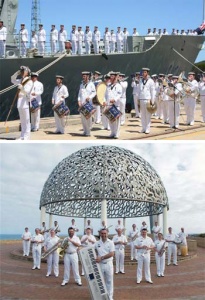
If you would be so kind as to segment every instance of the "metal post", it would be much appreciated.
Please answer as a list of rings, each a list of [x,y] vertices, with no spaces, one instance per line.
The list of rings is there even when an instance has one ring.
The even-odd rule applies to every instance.
[[[165,236],[167,233],[167,209],[166,205],[163,209],[163,235]]]
[[[124,230],[123,234],[126,235],[126,218],[124,216],[123,221]]]
[[[49,227],[50,229],[53,225],[53,215],[51,214],[49,214]]]
[[[101,205],[101,222],[104,221],[105,221],[105,225],[107,226],[107,202],[104,198],[104,200],[102,200]]]
[[[42,222],[46,222],[46,207],[42,206],[41,209],[40,224],[41,227],[42,223]]]

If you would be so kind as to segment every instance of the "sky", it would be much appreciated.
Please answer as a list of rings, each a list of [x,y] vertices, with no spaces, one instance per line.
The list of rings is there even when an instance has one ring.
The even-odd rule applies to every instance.
[[[32,142],[22,144],[14,142],[8,143],[0,143],[0,182],[1,234],[22,234],[26,225],[33,234],[35,228],[40,226],[40,213],[39,206],[41,193],[44,185],[50,174],[57,164],[70,155],[78,150],[97,145],[111,145],[107,142],[99,143],[87,143],[77,142],[60,143],[48,142],[44,143]],[[150,142],[130,142],[128,143],[119,141],[115,146],[130,150],[144,159],[153,167],[161,178],[167,192],[169,201],[168,221],[167,225],[172,227],[175,233],[180,232],[180,228],[184,227],[186,233],[200,233],[205,232],[205,203],[204,184],[205,180],[204,169],[205,163],[204,142]],[[65,234],[71,222],[71,217],[67,217],[53,216],[53,221],[58,220],[61,230],[61,232]],[[144,219],[149,225],[149,218],[137,218],[127,219],[126,228],[129,232],[133,223],[137,223],[138,229]],[[114,228],[117,223],[117,219],[108,219],[108,225],[113,225],[109,232],[114,234]],[[80,233],[82,233],[84,225],[83,219],[76,219],[76,223],[80,229]],[[97,229],[100,225],[100,219],[92,219],[91,222]],[[47,214],[46,219],[47,229],[49,219]],[[159,219],[162,220],[162,214]]]
[[[166,28],[170,34],[173,28],[181,30],[196,29],[202,22],[204,18],[203,2],[204,0],[150,0],[129,0],[125,1],[121,0],[113,0],[108,2],[104,1],[85,0],[78,0],[74,1],[68,0],[62,0],[58,2],[55,0],[40,0],[40,19],[43,24],[46,31],[49,32],[52,24],[55,24],[58,30],[62,23],[69,34],[70,33],[71,27],[74,24],[83,28],[88,24],[93,31],[94,26],[98,26],[102,34],[105,28],[116,30],[119,25],[122,28],[126,27],[131,35],[134,27],[136,27],[140,35],[145,35],[148,28]],[[16,26],[17,32],[20,28],[20,24],[25,23],[30,32],[31,24],[31,14],[32,0],[19,0],[19,11]],[[196,60],[197,62],[205,59],[205,48],[199,55]]]

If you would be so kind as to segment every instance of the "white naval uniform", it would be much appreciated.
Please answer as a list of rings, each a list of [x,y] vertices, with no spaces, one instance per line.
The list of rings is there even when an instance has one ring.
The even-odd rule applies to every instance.
[[[120,104],[120,110],[122,113],[121,118],[120,116],[120,121],[121,125],[124,125],[125,121],[125,115],[126,99],[126,91],[128,86],[128,82],[126,81],[121,81],[120,83],[122,87],[122,94]]]
[[[38,37],[36,33],[32,35],[31,40],[30,48],[33,49],[33,48],[37,48],[38,41]]]
[[[121,31],[117,31],[116,34],[117,49],[117,52],[120,53],[122,52],[123,40],[123,32]]]
[[[110,53],[110,47],[111,35],[109,31],[105,32],[103,37],[104,45],[105,53],[108,54]]]
[[[116,46],[116,35],[113,31],[113,33],[111,33],[110,40],[110,52],[113,53],[115,52]]]
[[[7,28],[4,26],[3,25],[0,29],[0,58],[5,58],[6,43],[7,35]]]
[[[61,84],[61,85],[55,87],[54,90],[52,98],[52,103],[55,105],[61,101],[65,104],[65,100],[69,95],[69,93],[67,88],[65,85]],[[54,112],[55,121],[56,127],[56,132],[59,133],[64,134],[65,130],[65,116],[61,118],[59,117],[55,111]]]
[[[101,118],[103,127],[101,128],[104,129],[110,130],[110,128],[109,124],[108,119],[103,113],[107,108],[105,105],[102,109],[102,114]],[[109,98],[109,93],[110,89],[108,88],[106,90],[106,91],[104,99],[105,104],[106,103],[106,99]],[[110,85],[110,83],[106,84],[106,86],[109,87]]]
[[[169,117],[168,117],[170,125],[170,127],[174,127],[178,128],[179,127],[180,109],[180,103],[182,87],[181,83],[177,83],[174,90],[175,98],[168,97],[168,111]],[[165,88],[165,92],[166,94],[166,90]]]
[[[52,272],[52,268],[53,266],[54,275],[57,277],[59,274],[59,255],[56,248],[56,250],[51,253],[47,256],[47,275],[50,275]],[[51,236],[47,238],[44,244],[44,247],[45,245],[47,251],[51,248],[56,244],[58,243],[59,239],[60,238],[56,236],[52,237]]]
[[[163,86],[162,97],[162,101],[161,103],[162,107],[163,119],[163,123],[168,124],[169,122],[169,111],[168,100],[171,98],[165,93],[165,89]]]
[[[184,106],[187,117],[187,124],[192,125],[194,125],[194,116],[196,105],[196,98],[192,97],[191,95],[187,95],[184,99]],[[188,84],[192,86],[190,86],[191,92],[199,91],[198,90],[198,82],[195,80],[191,81],[188,81]]]
[[[201,105],[202,118],[202,122],[205,122],[205,81],[203,81],[199,83],[199,90]]]
[[[154,225],[152,229],[154,238],[154,240],[155,242],[158,238],[158,233],[161,233],[161,228],[158,224],[157,226]]]
[[[94,85],[93,82],[89,81],[87,84],[81,83],[78,95],[78,103],[79,101],[80,105],[84,105],[87,101],[86,100],[89,96],[89,102],[92,106],[92,100],[93,98],[96,94],[96,90]],[[92,125],[92,117],[91,117],[88,119],[86,119],[81,113],[81,120],[83,128],[83,131],[84,135],[89,136],[90,136],[90,132]]]
[[[58,37],[58,33],[57,29],[51,29],[50,34],[50,40],[51,54],[55,54],[57,51],[57,45]]]
[[[32,237],[31,241],[33,241],[32,246],[33,263],[33,267],[36,268],[36,267],[40,269],[41,261],[41,253],[42,247],[42,242],[44,242],[44,236],[39,233],[37,236],[36,234]],[[40,242],[41,242],[41,243],[37,243]]]
[[[26,231],[22,234],[23,246],[23,255],[25,256],[29,256],[30,248],[31,233],[28,231],[27,233]]]
[[[127,31],[124,32],[123,30],[123,51],[124,53],[128,52],[127,37],[129,36],[129,32]]]
[[[37,33],[38,35],[38,50],[40,55],[44,55],[45,54],[45,50],[46,36],[46,31],[42,28],[43,29],[39,29]]]
[[[128,237],[132,240],[130,241],[131,255],[131,260],[136,259],[137,261],[137,249],[135,247],[135,241],[137,237],[138,239],[138,237],[139,232],[137,228],[135,231],[133,230],[130,231],[128,235]]]
[[[64,53],[65,49],[65,42],[67,39],[67,32],[64,28],[64,30],[59,30],[58,35],[59,51],[60,53]]]
[[[114,290],[113,281],[113,274],[114,270],[113,265],[113,257],[111,257],[101,261],[99,264],[100,264],[101,269],[105,282],[110,299],[111,300],[113,300],[113,294]],[[95,248],[97,252],[100,257],[104,256],[109,253],[115,251],[115,247],[113,241],[112,241],[109,239],[107,239],[104,243],[101,239],[95,243]]]
[[[22,57],[26,57],[26,52],[28,40],[28,30],[24,28],[25,29],[21,29],[19,32],[20,42],[20,54]]]
[[[139,83],[137,82],[135,81],[137,80],[133,80],[131,84],[132,89],[133,87],[133,91],[132,95],[133,93],[133,98],[135,111],[135,115],[136,117],[140,117],[140,114],[138,106],[138,102],[137,91],[137,87]]]
[[[171,257],[173,253],[173,264],[177,264],[177,246],[173,241],[175,240],[176,236],[174,233],[170,234],[168,233],[165,237],[165,239],[168,243],[168,266],[171,262]]]
[[[95,242],[96,244],[96,239],[94,235],[90,234],[91,235],[86,235],[86,234],[82,236],[81,241],[81,245],[84,247],[94,247]],[[82,265],[82,276],[85,275],[84,270]],[[91,228],[89,225],[87,228]]]
[[[78,247],[75,246],[71,243],[73,242],[68,242],[68,246],[66,250],[65,249],[64,262],[64,276],[63,280],[67,283],[68,281],[69,283],[71,267],[74,276],[75,282],[81,284],[81,278],[79,274],[78,256],[77,251]],[[80,244],[81,244],[79,237],[78,238],[75,234],[72,238],[69,238],[74,242]],[[66,241],[64,240],[69,239],[67,238],[63,240]]]
[[[142,275],[143,263],[144,265],[144,269],[145,277],[146,281],[151,281],[150,264],[150,250],[141,249],[137,249],[138,262],[137,271],[137,281],[139,281],[139,283],[142,279]],[[154,243],[152,239],[149,237],[144,238],[141,236],[135,240],[135,246],[141,246],[154,247]]]
[[[94,30],[92,36],[92,40],[94,48],[94,52],[95,54],[99,54],[99,46],[101,35],[100,31],[98,30]]]
[[[44,90],[43,84],[39,81],[35,81],[34,83],[33,81],[33,86],[30,94],[30,104],[32,100],[32,99],[36,99],[40,107],[41,107],[42,103],[41,96]],[[31,130],[39,130],[40,118],[41,108],[34,112],[31,112]],[[35,95],[31,95],[33,93],[35,93]]]
[[[155,253],[155,257],[157,270],[157,274],[158,276],[162,276],[164,275],[165,265],[165,250],[161,256],[158,254],[160,253],[156,252],[159,251],[163,248],[165,249],[166,245],[167,247],[165,240],[157,240],[153,243],[155,243],[155,246],[156,250],[157,250]]]
[[[108,86],[107,85],[106,93],[106,97],[105,95],[106,100],[106,104],[109,108],[113,103],[110,103],[110,100],[115,100],[114,104],[118,109],[119,111],[120,107],[120,103],[122,94],[122,87],[119,83],[115,83]],[[110,137],[114,137],[118,138],[119,137],[120,129],[120,119],[119,117],[116,121],[112,122],[109,119],[108,121],[110,128],[111,132]]]
[[[94,114],[94,122],[98,124],[99,123],[101,122],[101,106],[99,105],[92,105],[94,106],[96,110]],[[94,84],[97,92],[97,88],[98,84],[99,84],[103,81],[100,79],[96,79],[94,82]]]
[[[83,53],[83,46],[84,38],[84,34],[83,30],[79,30],[81,31],[78,31],[78,36],[77,45],[77,49],[78,55],[82,55]]]
[[[77,30],[75,29],[76,30],[72,30],[70,34],[70,38],[72,45],[72,55],[76,55],[77,49]]]
[[[92,35],[92,32],[89,30],[87,31],[85,31],[84,36],[85,44],[85,48],[86,54],[90,54],[91,52]]]
[[[115,244],[116,242],[120,242],[127,243],[127,239],[125,235],[122,234],[121,236],[117,235],[114,236],[112,240],[114,242],[115,246],[115,250],[116,268],[116,273],[122,272],[123,274],[124,272],[124,265],[125,249],[125,245],[121,244]]]
[[[154,103],[155,95],[155,88],[154,81],[150,78],[149,77],[146,81],[140,80],[139,84],[137,87],[137,96],[140,101],[141,122],[142,126],[142,132],[150,133],[151,117],[151,113],[148,112],[146,106],[149,101],[151,101],[151,103]]]
[[[30,139],[30,133],[31,129],[30,124],[29,103],[30,97],[30,93],[33,86],[33,84],[32,80],[29,80],[22,86],[18,95],[17,108],[19,112],[21,127],[21,138],[22,140],[26,140]],[[17,78],[19,74],[19,71],[18,71],[12,75],[11,78],[11,82],[14,84],[21,84],[27,80],[28,78],[29,77],[24,78],[22,83],[22,78],[18,79]]]
[[[162,97],[163,91],[162,84],[157,82],[155,82],[155,91],[156,93],[155,98],[157,106],[157,108],[156,117],[160,119],[163,119],[162,101]]]

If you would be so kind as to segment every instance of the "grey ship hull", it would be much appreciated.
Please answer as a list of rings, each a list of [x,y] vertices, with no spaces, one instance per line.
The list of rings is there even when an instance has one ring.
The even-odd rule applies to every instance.
[[[111,70],[123,72],[128,76],[129,87],[127,91],[127,103],[133,103],[132,96],[132,88],[130,87],[131,75],[138,71],[143,67],[150,67],[151,74],[166,73],[164,74],[172,73],[177,75],[183,71],[188,72],[193,69],[192,65],[182,58],[184,57],[192,63],[194,63],[205,40],[205,36],[162,36],[151,48],[145,51],[137,53],[135,52],[123,54],[111,54],[105,57],[101,54],[97,55],[67,56],[63,58],[55,64],[41,73],[39,80],[44,84],[44,92],[42,97],[43,103],[42,108],[41,117],[46,117],[53,116],[51,101],[53,91],[55,84],[55,75],[59,74],[65,77],[64,83],[66,84],[69,90],[69,97],[66,102],[69,107],[72,115],[78,113],[77,108],[77,98],[80,82],[81,84],[81,72],[87,70],[92,72],[98,69],[103,75]],[[47,57],[43,58],[24,58],[4,59],[0,60],[0,91],[11,85],[10,79],[12,74],[18,70],[21,65],[29,66],[32,71],[37,71],[50,63],[56,59],[56,57]],[[15,88],[1,95],[0,108],[0,121],[5,121],[16,92]],[[19,119],[17,108],[16,110],[16,103],[8,120]],[[177,54],[174,49],[181,54]]]

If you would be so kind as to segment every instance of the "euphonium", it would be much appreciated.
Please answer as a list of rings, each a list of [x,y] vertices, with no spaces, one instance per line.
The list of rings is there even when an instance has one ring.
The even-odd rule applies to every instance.
[[[61,242],[63,241],[58,241],[57,243],[53,245],[50,249],[47,250],[49,251],[47,251],[43,253],[42,252],[41,259],[43,259],[47,257],[47,256],[59,248],[59,244],[63,243]]]
[[[61,247],[57,249],[57,251],[59,255],[59,257],[62,257],[60,258],[64,257],[65,253],[65,250],[69,247],[69,243],[68,238],[67,238],[63,240],[61,244]]]

